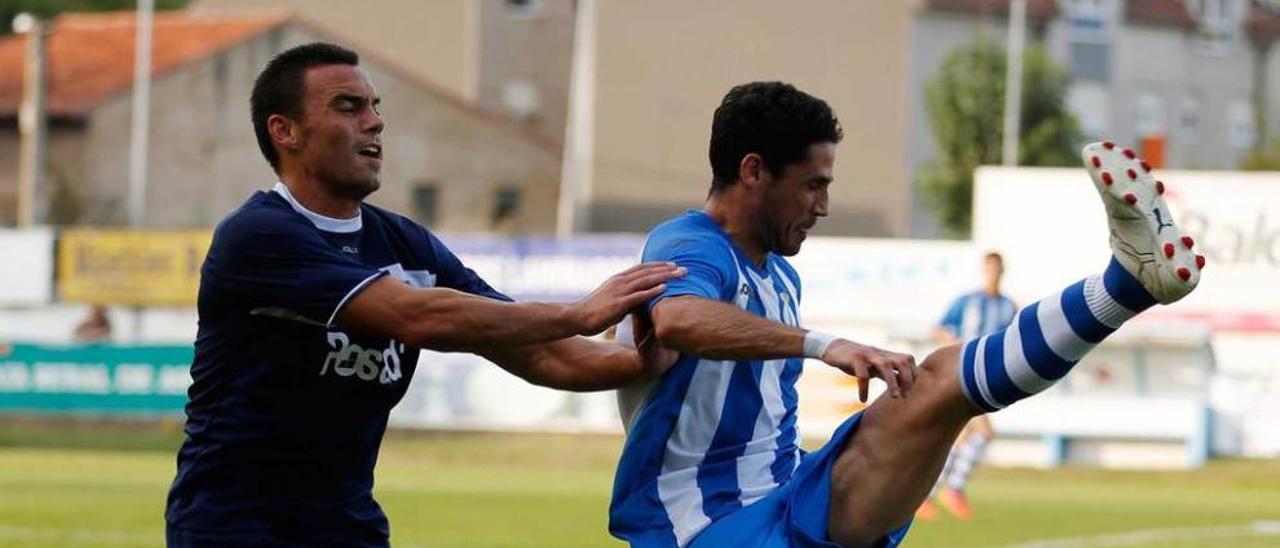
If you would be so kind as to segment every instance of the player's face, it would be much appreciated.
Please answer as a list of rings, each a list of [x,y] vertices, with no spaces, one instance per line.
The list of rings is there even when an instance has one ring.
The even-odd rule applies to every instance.
[[[828,188],[833,179],[833,169],[835,154],[835,143],[812,144],[807,158],[787,166],[779,176],[773,177],[764,187],[765,196],[761,216],[764,225],[760,228],[770,251],[786,256],[791,256],[798,253],[803,242],[820,217],[828,216]]]
[[[352,199],[362,199],[379,188],[382,157],[381,133],[385,126],[378,110],[379,99],[370,81],[359,67],[350,65],[323,65],[308,70],[305,77],[304,115],[300,123],[300,159],[303,168],[335,194]]]
[[[986,280],[987,286],[991,287],[998,288],[1000,285],[1004,270],[1002,261],[988,258],[984,264],[984,276]]]

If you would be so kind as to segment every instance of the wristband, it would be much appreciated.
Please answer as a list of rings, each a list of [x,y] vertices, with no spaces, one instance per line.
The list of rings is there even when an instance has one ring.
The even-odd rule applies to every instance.
[[[804,357],[808,358],[821,359],[830,345],[840,337],[830,334],[814,331],[808,331],[805,336],[803,346]]]

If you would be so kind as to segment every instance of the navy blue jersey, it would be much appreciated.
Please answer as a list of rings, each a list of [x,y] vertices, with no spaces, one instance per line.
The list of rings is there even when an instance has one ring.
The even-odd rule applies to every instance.
[[[259,192],[218,225],[203,268],[198,300],[199,324],[185,430],[187,438],[178,454],[178,471],[169,496],[166,515],[169,527],[195,534],[213,534],[279,542],[384,545],[390,535],[386,518],[372,496],[374,466],[390,410],[406,392],[420,352],[395,340],[358,334],[334,326],[338,311],[369,283],[388,274],[414,287],[443,287],[509,301],[467,268],[435,237],[413,221],[369,205],[361,205],[359,217],[347,220],[323,217],[300,206],[281,183],[272,192]]]

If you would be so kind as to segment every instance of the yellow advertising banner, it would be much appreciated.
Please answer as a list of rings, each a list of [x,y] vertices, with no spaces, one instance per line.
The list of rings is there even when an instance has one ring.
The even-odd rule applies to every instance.
[[[213,235],[209,230],[157,231],[71,229],[61,232],[58,245],[57,282],[62,300],[114,305],[143,306],[190,306],[195,304],[199,283],[200,269]]]

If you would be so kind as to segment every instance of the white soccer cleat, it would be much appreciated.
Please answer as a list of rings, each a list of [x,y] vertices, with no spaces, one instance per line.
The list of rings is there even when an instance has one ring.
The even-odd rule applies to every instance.
[[[1082,157],[1106,208],[1110,230],[1110,242],[1113,254],[1119,263],[1140,282],[1157,301],[1167,304],[1177,301],[1192,291],[1198,285],[1205,258],[1193,252],[1194,240],[1179,231],[1164,199],[1165,185],[1153,177],[1148,163],[1139,159],[1132,149],[1122,148],[1109,141],[1087,144],[1082,151]]]

